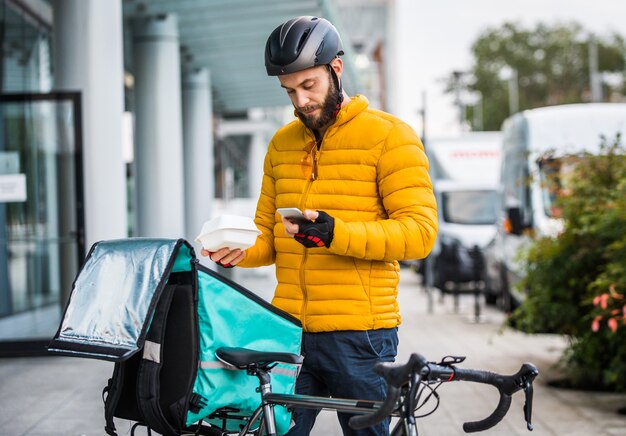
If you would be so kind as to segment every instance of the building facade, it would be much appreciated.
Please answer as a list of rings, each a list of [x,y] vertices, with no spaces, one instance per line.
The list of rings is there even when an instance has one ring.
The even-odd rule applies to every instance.
[[[384,0],[366,2],[369,6],[348,1],[312,0],[274,0],[265,3],[254,0],[205,1],[185,0],[0,0],[0,42],[2,49],[0,115],[0,354],[42,352],[58,326],[74,280],[91,245],[100,240],[133,237],[185,238],[192,241],[205,220],[218,213],[252,214],[260,188],[263,154],[274,130],[293,116],[287,96],[264,71],[263,52],[266,36],[279,24],[296,15],[322,15],[335,23],[345,39],[347,72],[345,86],[353,94],[369,90],[379,108],[384,98],[375,63],[382,41],[369,41],[363,32],[353,42],[348,31],[340,26],[345,7],[361,13],[379,16]],[[348,26],[360,24],[353,13]],[[361,89],[361,76],[369,86]]]

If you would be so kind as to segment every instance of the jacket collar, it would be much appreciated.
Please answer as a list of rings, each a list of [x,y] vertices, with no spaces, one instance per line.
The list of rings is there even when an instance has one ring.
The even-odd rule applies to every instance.
[[[340,126],[348,122],[368,107],[368,101],[366,97],[360,94],[351,98],[349,102],[341,108],[336,118],[335,123],[329,127],[329,130],[335,127]]]

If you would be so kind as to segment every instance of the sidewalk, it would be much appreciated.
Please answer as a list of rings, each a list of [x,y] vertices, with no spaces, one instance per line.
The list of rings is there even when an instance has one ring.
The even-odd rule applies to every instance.
[[[467,359],[463,366],[508,373],[516,372],[524,361],[535,362],[541,373],[535,384],[533,419],[535,429],[531,434],[526,430],[522,411],[523,395],[516,395],[508,415],[497,427],[481,434],[491,435],[626,435],[626,417],[613,412],[626,405],[626,395],[582,392],[549,388],[545,382],[558,374],[551,368],[566,343],[556,336],[531,336],[512,331],[499,332],[504,315],[488,307],[484,308],[481,323],[474,323],[473,296],[461,298],[459,313],[454,312],[450,296],[441,304],[436,295],[433,314],[428,314],[426,294],[419,284],[419,277],[411,270],[403,269],[399,297],[404,321],[400,329],[399,361],[405,360],[411,352],[419,352],[431,360],[437,360],[446,355],[466,355]],[[22,436],[101,436],[104,425],[101,391],[113,369],[113,363],[94,360],[62,357],[0,359],[0,435]],[[491,413],[497,402],[497,392],[488,386],[466,383],[448,383],[438,390],[442,401],[434,414],[418,421],[420,434],[434,436],[463,435],[462,422],[481,419]],[[236,271],[235,280],[267,299],[271,296],[274,280],[269,276],[247,271]],[[312,434],[328,436],[341,435],[335,413],[322,411]],[[131,434],[128,423],[118,420],[119,435]]]

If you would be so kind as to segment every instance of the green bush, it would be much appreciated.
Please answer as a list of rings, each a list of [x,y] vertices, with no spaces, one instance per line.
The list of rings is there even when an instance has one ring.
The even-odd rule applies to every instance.
[[[541,238],[534,241],[523,255],[525,262],[524,278],[520,284],[528,296],[523,303],[509,318],[509,325],[529,333],[557,333],[569,336],[570,344],[562,359],[572,383],[580,387],[626,391],[626,302],[623,295],[626,288],[626,149],[621,145],[619,135],[613,142],[603,141],[600,155],[583,155],[578,159],[567,191],[557,197],[565,229],[555,238]],[[554,186],[560,187],[558,180],[552,180]]]

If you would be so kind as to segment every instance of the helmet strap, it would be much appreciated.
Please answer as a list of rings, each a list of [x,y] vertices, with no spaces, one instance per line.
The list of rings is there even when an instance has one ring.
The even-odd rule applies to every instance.
[[[333,68],[329,63],[328,67],[330,71],[331,75],[332,78],[336,88],[338,91],[338,97],[336,105],[335,116],[337,116],[341,108],[344,97],[343,94],[342,84],[340,79]]]

